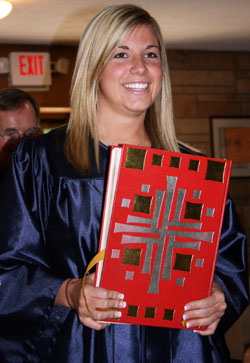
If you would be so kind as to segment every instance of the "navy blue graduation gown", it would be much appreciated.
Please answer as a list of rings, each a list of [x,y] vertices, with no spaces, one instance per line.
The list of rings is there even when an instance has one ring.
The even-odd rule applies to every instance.
[[[104,363],[173,362],[177,363],[200,362],[228,362],[229,354],[224,341],[224,333],[233,323],[248,304],[245,236],[241,229],[231,201],[227,200],[226,209],[215,275],[215,280],[221,285],[226,297],[228,308],[213,336],[202,337],[192,331],[162,328],[114,324],[101,331],[95,331],[80,324],[76,312],[70,308],[54,306],[54,300],[63,280],[72,277],[82,277],[88,263],[97,252],[109,152],[108,148],[100,143],[100,173],[97,172],[94,162],[91,177],[79,176],[64,158],[63,149],[65,130],[61,128],[36,138],[22,141],[13,157],[11,168],[3,184],[0,203],[0,362],[5,362]]]

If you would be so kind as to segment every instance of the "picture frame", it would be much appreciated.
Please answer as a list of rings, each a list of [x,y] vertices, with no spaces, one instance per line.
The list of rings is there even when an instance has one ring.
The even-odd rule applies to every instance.
[[[212,118],[212,132],[213,156],[216,158],[222,158],[232,160],[232,168],[231,177],[250,177],[250,118],[243,118]]]

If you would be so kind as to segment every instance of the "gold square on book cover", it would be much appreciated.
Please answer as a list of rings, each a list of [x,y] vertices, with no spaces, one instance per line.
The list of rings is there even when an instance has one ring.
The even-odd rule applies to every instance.
[[[112,147],[112,149],[99,250],[106,248],[104,262],[97,267],[97,285],[124,293],[128,308],[121,309],[122,317],[116,321],[122,323],[151,325],[187,329],[182,320],[185,303],[209,296],[211,290],[230,173],[231,167],[230,161],[199,156],[131,146]]]

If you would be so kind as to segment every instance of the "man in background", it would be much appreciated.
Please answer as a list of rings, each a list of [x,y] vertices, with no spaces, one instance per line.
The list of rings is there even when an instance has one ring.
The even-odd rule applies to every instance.
[[[11,89],[4,89],[0,90],[0,186],[13,152],[22,138],[27,137],[35,136],[41,133],[41,130],[39,126],[40,116],[39,107],[35,99],[29,94],[19,89]]]

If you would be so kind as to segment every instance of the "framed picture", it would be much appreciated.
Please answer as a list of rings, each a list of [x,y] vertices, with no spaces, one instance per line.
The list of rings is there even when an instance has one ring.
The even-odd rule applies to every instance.
[[[61,126],[65,124],[67,124],[69,117],[70,111],[70,107],[40,107],[40,125],[43,131],[43,133],[46,133],[55,128]]]
[[[213,153],[214,157],[219,158],[223,158],[228,159],[233,161],[232,168],[231,177],[250,177],[250,118],[212,118]]]

